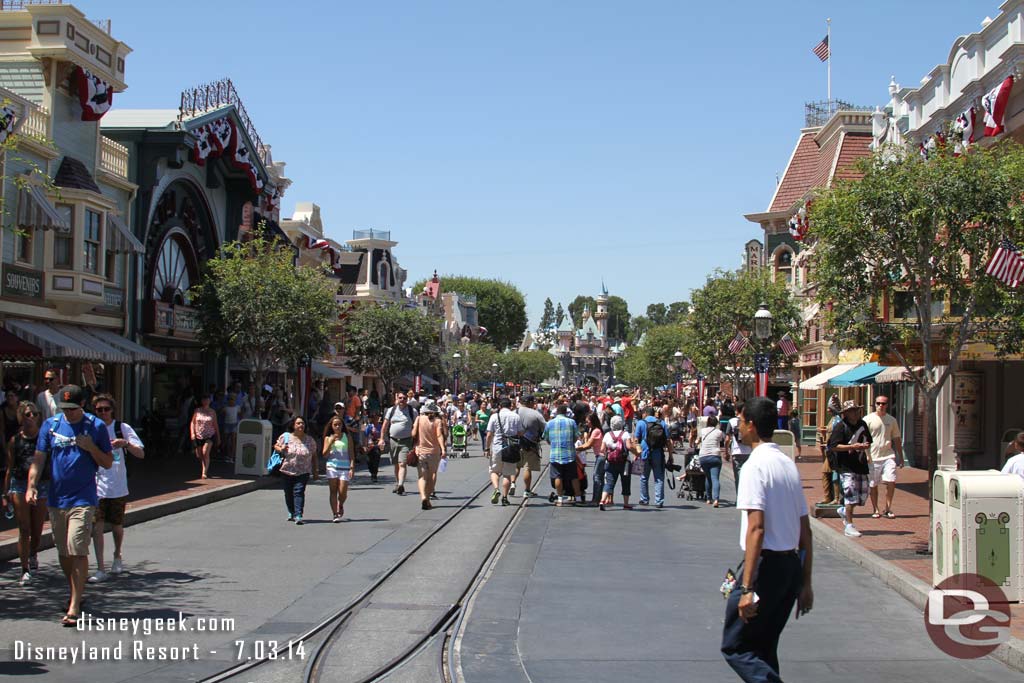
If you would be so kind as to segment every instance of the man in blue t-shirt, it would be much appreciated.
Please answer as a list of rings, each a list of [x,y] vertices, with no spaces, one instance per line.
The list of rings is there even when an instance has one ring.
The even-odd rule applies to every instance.
[[[112,449],[107,429],[101,420],[83,411],[85,395],[81,387],[67,384],[57,393],[58,406],[64,413],[44,421],[39,433],[33,462],[30,469],[27,502],[34,505],[37,494],[36,486],[44,467],[48,467],[50,475],[49,514],[54,544],[58,551],[61,566],[68,581],[71,594],[66,614],[61,623],[68,627],[75,627],[79,616],[82,596],[88,572],[88,556],[94,516],[98,502],[95,477],[99,467],[110,468],[113,462]]]
[[[669,430],[667,423],[655,416],[655,410],[653,406],[649,406],[644,409],[644,419],[637,423],[634,435],[635,440],[642,446],[641,457],[644,463],[644,472],[641,480],[640,505],[649,505],[648,479],[653,470],[655,484],[655,503],[660,509],[664,504],[664,485],[666,454],[666,450],[671,454],[671,443],[668,438]],[[656,423],[660,425],[665,443],[662,447],[651,449],[648,442],[648,434],[651,425]]]

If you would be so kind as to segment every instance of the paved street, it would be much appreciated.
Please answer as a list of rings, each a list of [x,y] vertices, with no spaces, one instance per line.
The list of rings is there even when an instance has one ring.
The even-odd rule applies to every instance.
[[[453,460],[441,478],[442,503],[432,512],[419,511],[418,496],[393,497],[389,476],[373,487],[362,476],[352,491],[344,525],[326,524],[326,486],[311,486],[309,524],[300,528],[285,523],[280,492],[264,490],[129,528],[125,556],[132,573],[88,591],[89,610],[106,617],[224,617],[236,620],[229,632],[138,635],[146,646],[198,645],[200,662],[133,661],[66,664],[11,663],[15,638],[38,646],[112,644],[118,638],[108,633],[78,633],[57,627],[63,593],[51,550],[41,555],[45,579],[28,590],[14,584],[16,567],[6,564],[0,598],[4,636],[0,674],[37,675],[39,680],[196,680],[236,662],[234,640],[246,640],[245,660],[257,640],[284,640],[309,628],[352,599],[419,538],[448,515],[483,484],[483,459]],[[738,562],[738,514],[732,506],[716,510],[677,499],[671,491],[666,509],[638,508],[634,511],[554,508],[542,497],[531,501],[472,605],[456,652],[467,682],[506,681],[736,680],[717,652],[724,604],[717,590],[725,568]],[[993,660],[962,662],[943,656],[927,639],[919,611],[864,571],[817,544],[816,610],[786,630],[780,652],[786,681],[943,680],[1004,681],[1024,679]],[[331,658],[322,680],[347,681],[387,656],[395,656],[441,608],[458,598],[452,587],[469,579],[514,508],[492,508],[482,497],[395,576],[386,594],[376,596],[333,648],[345,658]],[[437,642],[389,678],[394,681],[433,681],[441,644]],[[259,668],[235,680],[301,681],[305,661]],[[723,499],[733,500],[731,484],[724,484]],[[129,644],[132,634],[118,634]]]

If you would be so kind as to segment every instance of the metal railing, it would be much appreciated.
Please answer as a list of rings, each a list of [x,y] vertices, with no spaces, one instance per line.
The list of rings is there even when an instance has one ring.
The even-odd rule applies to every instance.
[[[233,105],[237,112],[238,116],[250,139],[256,147],[255,151],[261,161],[266,165],[268,157],[268,150],[259,136],[231,80],[226,78],[183,91],[181,95],[178,120],[182,121],[186,118],[191,118],[226,106]]]
[[[378,230],[368,229],[366,230],[353,230],[353,240],[364,239],[374,239],[390,241],[390,230]]]
[[[805,127],[814,127],[823,126],[837,111],[855,111],[872,112],[874,108],[854,105],[846,101],[834,98],[830,100],[825,100],[805,103]]]
[[[63,5],[62,0],[0,0],[0,11],[18,11],[23,10],[30,5]]]
[[[128,178],[128,162],[129,160],[128,149],[124,146],[102,135],[101,140],[100,168],[105,171],[124,178]]]

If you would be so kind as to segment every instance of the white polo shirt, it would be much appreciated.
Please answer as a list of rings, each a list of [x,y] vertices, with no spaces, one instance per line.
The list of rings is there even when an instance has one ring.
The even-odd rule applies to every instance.
[[[1023,478],[1024,478],[1024,453],[1020,453],[1008,459],[1001,471],[1004,474],[1015,474]]]
[[[743,466],[737,496],[736,507],[743,511],[741,522],[740,547],[745,551],[749,509],[764,511],[765,534],[762,548],[766,550],[786,551],[798,548],[800,536],[800,518],[809,514],[798,469],[794,461],[783,453],[775,443],[762,443],[754,449]]]

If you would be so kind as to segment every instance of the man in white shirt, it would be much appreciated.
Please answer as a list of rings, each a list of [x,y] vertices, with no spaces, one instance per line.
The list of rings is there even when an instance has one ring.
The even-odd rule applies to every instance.
[[[99,394],[93,400],[93,412],[105,424],[112,447],[113,461],[111,467],[98,469],[96,475],[98,503],[95,515],[93,531],[93,541],[97,562],[97,572],[87,580],[91,583],[104,582],[110,577],[105,570],[103,537],[105,522],[110,525],[115,546],[110,574],[119,574],[123,572],[122,548],[124,536],[124,524],[126,503],[129,495],[125,457],[128,453],[139,459],[144,458],[144,446],[132,427],[126,423],[114,421],[115,400],[108,394]]]
[[[721,649],[725,660],[744,681],[779,681],[778,641],[793,605],[797,603],[797,619],[813,607],[812,572],[812,536],[800,476],[795,463],[770,441],[777,425],[778,413],[775,402],[760,396],[745,403],[739,416],[740,437],[753,448],[744,468],[737,495],[736,507],[742,511],[740,545],[744,552],[744,559],[737,571],[738,584],[728,597]]]
[[[1007,450],[1008,458],[1001,471],[1004,474],[1016,474],[1024,479],[1024,432],[1020,432],[1010,444]]]
[[[50,368],[44,371],[44,390],[37,395],[36,404],[41,413],[40,419],[43,423],[47,419],[63,412],[59,407],[56,399],[56,395],[61,386],[59,369],[54,368]]]
[[[882,516],[891,519],[896,517],[891,509],[894,496],[897,468],[902,468],[904,464],[900,429],[897,422],[888,412],[889,398],[880,394],[875,400],[876,411],[864,417],[864,421],[867,425],[872,438],[869,450],[871,467],[869,475],[869,496],[873,510],[872,517],[877,519]],[[878,507],[878,491],[879,483],[884,484],[886,490],[884,512],[880,513]]]

